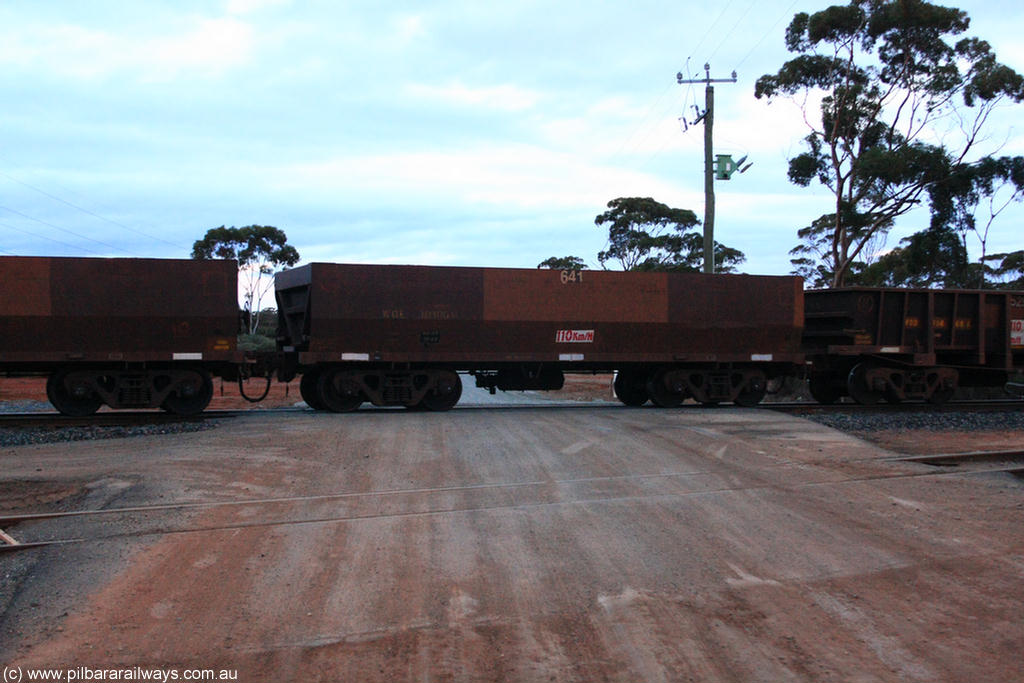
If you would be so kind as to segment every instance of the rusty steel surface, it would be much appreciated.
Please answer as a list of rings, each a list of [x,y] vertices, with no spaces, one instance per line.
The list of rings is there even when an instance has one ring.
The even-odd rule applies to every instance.
[[[303,352],[303,363],[355,360],[393,362],[484,363],[514,361],[612,364],[626,362],[749,362],[753,360],[798,361],[802,313],[801,280],[791,277],[507,269],[322,264],[316,263],[278,275],[279,306],[289,320],[290,345]]]
[[[5,284],[0,293],[0,365],[9,367],[20,363],[165,361],[180,360],[225,360],[234,359],[238,326],[237,265],[231,261],[25,257],[0,257],[0,276]]]
[[[810,353],[826,353],[834,355],[895,354],[918,357],[920,362],[973,366],[995,370],[1008,370],[1024,367],[1024,292],[961,290],[934,290],[851,288],[850,289],[808,291],[805,295],[807,318],[805,329],[805,349]]]

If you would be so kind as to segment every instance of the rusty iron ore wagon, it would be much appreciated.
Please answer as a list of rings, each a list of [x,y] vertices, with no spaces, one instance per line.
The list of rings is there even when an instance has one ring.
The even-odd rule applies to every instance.
[[[9,374],[46,374],[48,399],[62,414],[80,416],[91,415],[103,404],[116,408],[162,408],[172,413],[191,414],[203,411],[213,395],[211,374],[234,375],[241,359],[236,347],[238,327],[237,264],[232,261],[31,257],[0,257],[0,371]]]
[[[316,409],[346,412],[366,403],[446,411],[458,402],[466,373],[488,390],[559,390],[567,373],[615,373],[614,392],[627,405],[677,406],[689,397],[703,403],[758,404],[773,377],[809,377],[812,396],[826,404],[847,396],[862,404],[920,399],[942,404],[958,387],[999,386],[1024,372],[1024,292],[855,288],[804,292],[799,277],[374,265],[312,264],[277,274],[278,350],[257,356],[238,351],[237,263],[229,261],[23,257],[0,257],[0,373],[46,375],[49,400],[63,414],[85,416],[101,408],[159,408],[184,415],[203,411],[212,397],[212,377],[243,378],[260,370],[286,381],[300,374],[303,400]]]
[[[562,387],[565,373],[617,372],[615,390],[622,403],[676,406],[690,396],[706,404],[728,401],[751,406],[762,400],[769,378],[793,373],[804,359],[799,349],[803,319],[801,279],[792,277],[448,267],[312,264],[277,274],[278,342],[287,364],[278,375],[284,379],[302,372],[301,392],[308,405],[337,412],[353,410],[364,402],[442,410],[453,407],[463,391],[459,372],[474,375],[477,386],[492,390],[554,390]]]
[[[846,394],[861,404],[873,405],[882,399],[894,403],[913,398],[939,404],[948,400],[959,386],[974,387],[1003,386],[1011,374],[1024,371],[1024,292],[996,291],[849,288],[805,292],[804,350],[811,365],[810,390],[816,401],[830,404]]]

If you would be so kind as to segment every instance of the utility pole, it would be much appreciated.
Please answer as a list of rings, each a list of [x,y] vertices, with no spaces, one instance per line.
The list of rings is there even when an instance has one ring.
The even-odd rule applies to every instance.
[[[706,75],[704,79],[684,79],[682,73],[677,73],[677,83],[684,84],[706,83],[706,108],[704,113],[700,115],[694,123],[704,120],[705,129],[704,142],[705,160],[705,202],[704,225],[704,272],[710,274],[714,272],[714,228],[715,206],[714,186],[715,170],[713,154],[714,88],[711,83],[722,82],[736,83],[738,75],[733,71],[730,79],[711,79],[710,74],[710,64],[704,64]]]

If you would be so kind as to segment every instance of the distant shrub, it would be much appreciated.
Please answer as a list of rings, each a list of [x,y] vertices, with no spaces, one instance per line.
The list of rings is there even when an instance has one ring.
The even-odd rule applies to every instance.
[[[237,344],[238,349],[244,351],[272,351],[276,350],[276,344],[275,340],[261,334],[258,333],[254,334],[239,334]]]

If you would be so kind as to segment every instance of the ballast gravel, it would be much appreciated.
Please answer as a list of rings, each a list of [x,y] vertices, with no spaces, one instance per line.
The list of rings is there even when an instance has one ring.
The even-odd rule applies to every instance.
[[[9,447],[90,440],[123,438],[156,435],[189,433],[213,429],[217,426],[215,422],[204,421],[200,422],[185,422],[157,424],[77,426],[55,427],[10,427],[0,428],[0,447]]]
[[[0,427],[0,447],[8,447],[91,440],[124,438],[142,436],[186,433],[209,430],[217,427],[215,422],[205,421],[188,421],[148,424],[116,425]],[[52,412],[53,408],[48,402],[33,400],[9,400],[0,402],[0,414]]]
[[[802,417],[841,431],[859,434],[883,431],[912,431],[921,430],[937,432],[948,431],[965,432],[999,430],[1024,430],[1024,410],[1001,410],[981,412],[971,411],[946,411],[936,412],[924,409],[917,411],[826,413],[811,413]]]
[[[946,410],[938,412],[923,408],[919,411],[835,412],[807,413],[804,418],[832,428],[857,435],[862,435],[885,431],[908,432],[921,430],[933,432],[951,431],[960,432],[1007,430],[1024,431],[1024,410],[964,411]],[[188,433],[208,430],[217,427],[216,422],[203,421],[156,424],[75,426],[61,427],[20,427],[0,428],[0,447],[4,447],[154,435]],[[0,412],[33,412],[24,402],[0,402]],[[39,404],[48,410],[48,404]]]

